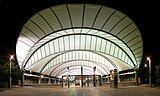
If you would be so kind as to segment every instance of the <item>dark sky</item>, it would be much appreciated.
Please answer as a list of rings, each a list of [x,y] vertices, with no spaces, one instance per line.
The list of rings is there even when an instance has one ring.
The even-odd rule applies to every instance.
[[[144,44],[144,57],[149,56],[147,55],[152,56],[153,61],[156,63],[158,62],[156,61],[160,61],[160,50],[159,52],[160,46],[160,38],[159,34],[160,32],[159,28],[160,26],[159,19],[159,15],[160,13],[158,0],[155,3],[155,0],[105,0],[0,0],[0,55],[11,50],[15,51],[16,38],[17,38],[22,27],[25,23],[32,15],[41,10],[45,8],[52,7],[50,6],[66,3],[91,3],[102,4],[107,6],[118,10],[124,13],[132,19],[136,24],[139,28],[141,32]]]

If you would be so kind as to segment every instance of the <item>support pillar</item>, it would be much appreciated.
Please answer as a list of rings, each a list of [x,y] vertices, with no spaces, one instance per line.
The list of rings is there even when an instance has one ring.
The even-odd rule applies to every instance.
[[[63,86],[63,81],[64,83],[63,79],[63,75],[62,78],[62,88]]]
[[[118,88],[118,76],[117,69],[114,69],[114,84],[113,88]]]
[[[121,82],[120,77],[119,73],[118,75],[117,73],[118,79],[118,83],[120,83]]]
[[[83,87],[83,67],[81,65],[81,87]]]
[[[21,87],[24,87],[24,71],[22,71],[22,78],[21,83]]]
[[[68,73],[68,79],[67,77],[68,81],[68,89],[70,87],[69,82],[69,76],[70,78],[69,71],[69,67],[67,67]]]
[[[110,76],[108,76],[106,82],[109,83],[110,81]]]
[[[138,85],[138,80],[137,69],[135,71],[135,81],[137,87]]]
[[[89,86],[89,81],[90,83],[89,79],[89,76],[87,74],[87,86]]]
[[[93,75],[93,86],[96,87],[96,77],[95,70],[96,72],[96,67],[94,67],[93,70],[94,74]]]
[[[48,80],[49,78],[48,83],[49,84],[51,84],[51,78],[49,76]]]
[[[102,86],[102,78],[103,77],[99,76],[99,86]]]
[[[40,86],[41,82],[41,74],[39,77],[39,81],[38,83]]]
[[[115,70],[111,70],[110,73],[110,87],[113,88],[118,88],[118,80],[117,69],[113,69]]]
[[[68,89],[70,87],[69,82],[69,74],[68,77]]]

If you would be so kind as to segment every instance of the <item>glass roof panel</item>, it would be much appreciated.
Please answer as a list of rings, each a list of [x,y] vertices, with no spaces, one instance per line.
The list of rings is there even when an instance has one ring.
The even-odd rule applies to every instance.
[[[18,62],[23,62],[23,66],[26,68],[31,68],[36,71],[39,68],[34,68],[35,64],[42,61],[47,58],[56,54],[60,54],[63,52],[68,52],[74,50],[80,50],[93,51],[98,53],[102,53],[106,55],[113,56],[113,60],[115,58],[122,61],[124,64],[122,65],[128,64],[132,68],[140,64],[143,51],[143,44],[140,32],[135,23],[131,19],[121,12],[112,8],[100,5],[88,4],[65,4],[51,7],[43,10],[37,13],[31,17],[23,27],[18,39],[17,38],[16,53],[18,58]],[[94,58],[93,56],[89,57],[88,53],[84,53],[80,55],[82,53],[78,53],[72,58],[77,58],[78,56],[82,56],[88,58]],[[59,63],[61,59],[58,60],[54,61],[51,61],[55,63]],[[47,68],[44,69],[49,68],[52,64],[48,63]],[[71,58],[70,54],[69,57],[65,56],[65,58]],[[20,54],[21,51],[24,54]],[[79,19],[76,18],[79,17]],[[23,57],[20,56],[23,55]],[[124,68],[119,68],[122,69]]]

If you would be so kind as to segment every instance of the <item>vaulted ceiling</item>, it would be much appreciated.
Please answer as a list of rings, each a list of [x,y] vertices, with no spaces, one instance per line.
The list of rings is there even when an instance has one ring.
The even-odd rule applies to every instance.
[[[88,75],[93,75],[93,67],[96,67],[96,74],[103,75],[109,74],[109,70],[118,69],[118,71],[130,69],[138,67],[141,61],[143,52],[143,44],[141,35],[139,30],[134,22],[128,16],[117,10],[112,8],[100,5],[90,4],[64,4],[62,5],[54,6],[43,10],[33,15],[26,23],[23,27],[21,31],[17,40],[16,48],[16,52],[19,64],[24,69],[52,76],[59,77],[68,73],[67,67],[69,67],[69,71],[71,75],[80,75],[81,67],[82,65],[84,70],[84,74]]]

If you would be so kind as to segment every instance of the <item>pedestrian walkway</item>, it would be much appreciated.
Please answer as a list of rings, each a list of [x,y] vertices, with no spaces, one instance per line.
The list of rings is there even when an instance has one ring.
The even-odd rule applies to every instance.
[[[0,96],[160,96],[160,89],[158,88],[153,88],[138,86],[128,86],[126,87],[122,87],[115,89],[107,87],[86,87],[80,88],[82,87],[70,88],[65,88],[59,87],[47,88],[30,87],[16,88],[12,88],[12,90],[6,90],[0,91]]]

